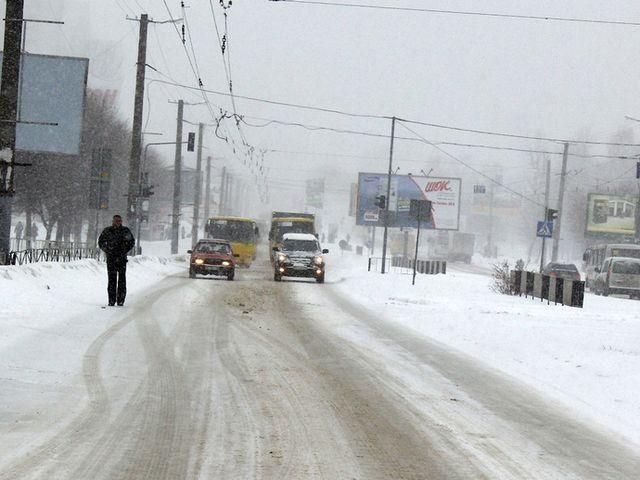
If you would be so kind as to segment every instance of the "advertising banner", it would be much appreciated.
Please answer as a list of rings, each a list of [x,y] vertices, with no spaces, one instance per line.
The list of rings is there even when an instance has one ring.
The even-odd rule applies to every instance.
[[[40,152],[48,152],[72,155],[79,155],[81,138],[89,60],[85,58],[65,57],[31,54],[23,54],[19,100],[19,116],[21,121],[58,123],[54,125],[42,125],[23,123],[18,123],[16,127],[16,149],[21,151]]]
[[[417,228],[417,220],[410,215],[410,208],[411,200],[428,200],[432,202],[432,220],[425,224],[421,224],[421,228],[429,228],[439,230],[459,230],[461,187],[461,178],[397,175],[391,175],[390,198],[386,199],[386,203],[389,207],[389,227],[395,228],[404,227]],[[376,197],[382,195],[386,197],[388,175],[376,173],[359,173],[358,184],[358,199],[356,224],[366,226],[384,226],[383,211],[376,204]]]
[[[325,188],[325,182],[324,178],[318,178],[316,179],[312,179],[306,180],[306,205],[318,208],[323,208],[323,200]]]
[[[635,225],[637,202],[637,196],[631,195],[599,194],[588,194],[587,223],[586,228],[588,234],[613,234],[634,236],[635,232]]]

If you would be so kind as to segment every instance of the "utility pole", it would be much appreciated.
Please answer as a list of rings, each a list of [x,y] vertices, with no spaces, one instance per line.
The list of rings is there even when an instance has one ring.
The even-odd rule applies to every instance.
[[[551,162],[547,157],[546,170],[545,193],[545,199],[544,220],[547,221],[547,214],[549,207],[550,185],[550,176]],[[546,243],[546,237],[542,236],[542,245],[540,265],[540,272],[544,270],[546,251],[545,253]]]
[[[226,168],[224,165],[222,169],[219,197],[218,214],[223,216],[224,212],[224,204],[226,200],[225,197],[226,174]]]
[[[179,100],[178,104],[176,142],[174,166],[174,188],[173,197],[172,228],[171,251],[172,255],[178,253],[179,235],[179,223],[181,200],[181,190],[182,146],[183,115],[184,105],[183,100]]]
[[[6,1],[5,18],[4,46],[0,90],[0,249],[0,253],[8,254],[10,250],[11,219],[14,188],[13,183],[15,160],[15,149],[17,118],[19,85],[21,61],[21,43],[23,27],[23,20],[24,0]]]
[[[488,240],[487,245],[488,243],[488,254],[489,258],[493,258],[493,250],[494,252],[493,243],[494,216],[494,192],[495,186],[492,180],[490,187],[489,212],[489,227]]]
[[[383,210],[384,218],[383,220],[384,224],[383,239],[382,262],[381,274],[385,274],[386,258],[387,242],[389,219],[389,213],[390,195],[392,172],[393,151],[395,130],[396,117],[394,115],[392,122],[390,148],[389,162],[387,182],[386,201],[385,209]]]
[[[563,157],[559,191],[558,210],[556,221],[554,225],[553,236],[554,242],[552,252],[552,262],[556,262],[558,257],[558,253],[561,236],[561,222],[564,217],[563,208],[564,195],[568,156],[569,147],[569,143],[564,143]]]
[[[204,124],[199,122],[198,129],[198,138],[197,157],[195,177],[194,200],[193,213],[192,230],[191,234],[192,240],[192,248],[198,240],[199,222],[199,212],[201,200],[201,193],[202,181],[201,174],[202,158],[203,138]]]
[[[134,101],[134,110],[132,132],[132,142],[129,169],[129,184],[127,202],[127,221],[131,230],[136,231],[136,226],[138,222],[137,199],[139,195],[140,165],[141,150],[142,122],[144,102],[144,88],[146,64],[147,35],[149,22],[147,14],[142,14],[139,21],[139,38],[136,75],[136,85]]]
[[[207,157],[205,182],[206,186],[205,193],[204,206],[203,221],[205,225],[205,230],[206,228],[206,223],[210,215],[210,200],[211,178],[211,156]],[[206,236],[206,230],[204,235]]]

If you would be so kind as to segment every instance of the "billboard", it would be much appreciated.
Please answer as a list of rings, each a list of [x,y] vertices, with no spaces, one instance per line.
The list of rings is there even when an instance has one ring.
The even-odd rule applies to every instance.
[[[323,200],[325,188],[325,178],[318,178],[316,179],[312,179],[306,180],[306,205],[318,208],[323,208]]]
[[[587,217],[586,228],[588,234],[612,234],[633,236],[635,233],[636,213],[638,197],[633,195],[597,194],[592,193],[588,195]]]
[[[19,98],[19,119],[23,121],[55,123],[59,125],[37,125],[18,123],[16,127],[16,150],[34,152],[47,152],[74,155],[79,154],[83,119],[88,68],[89,59],[81,58],[28,54],[22,54],[21,80]]]
[[[389,210],[389,226],[394,228],[405,227],[417,228],[417,220],[410,215],[410,208],[411,200],[428,200],[432,202],[432,221],[425,224],[421,224],[421,228],[430,228],[438,230],[458,230],[460,221],[461,178],[400,175],[391,175],[390,198],[386,199]],[[366,226],[384,226],[383,211],[376,206],[376,197],[382,195],[386,196],[388,175],[375,173],[359,173],[358,184],[358,196],[356,224]]]

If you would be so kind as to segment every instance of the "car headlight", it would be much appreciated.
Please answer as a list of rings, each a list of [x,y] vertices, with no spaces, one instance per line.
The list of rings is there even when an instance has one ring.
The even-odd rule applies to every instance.
[[[317,256],[314,258],[314,262],[318,265],[324,264],[323,263],[323,257],[321,256]]]
[[[280,262],[284,262],[287,258],[287,256],[283,254],[279,254],[278,257],[278,261]]]
[[[230,262],[228,261],[222,261],[222,266],[229,266],[230,264]]]
[[[194,260],[196,261],[194,262],[196,265],[200,265],[204,264],[204,260],[199,258]]]

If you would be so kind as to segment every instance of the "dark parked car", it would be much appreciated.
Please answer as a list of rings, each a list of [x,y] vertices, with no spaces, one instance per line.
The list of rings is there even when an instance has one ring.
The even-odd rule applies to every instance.
[[[543,268],[542,274],[574,281],[580,281],[581,277],[576,265],[572,264],[550,263]]]
[[[231,246],[229,242],[225,240],[209,239],[200,239],[192,250],[187,251],[191,254],[189,274],[190,278],[195,278],[196,274],[209,275],[226,276],[229,281],[234,280],[236,262],[235,258],[240,255],[234,254]]]

